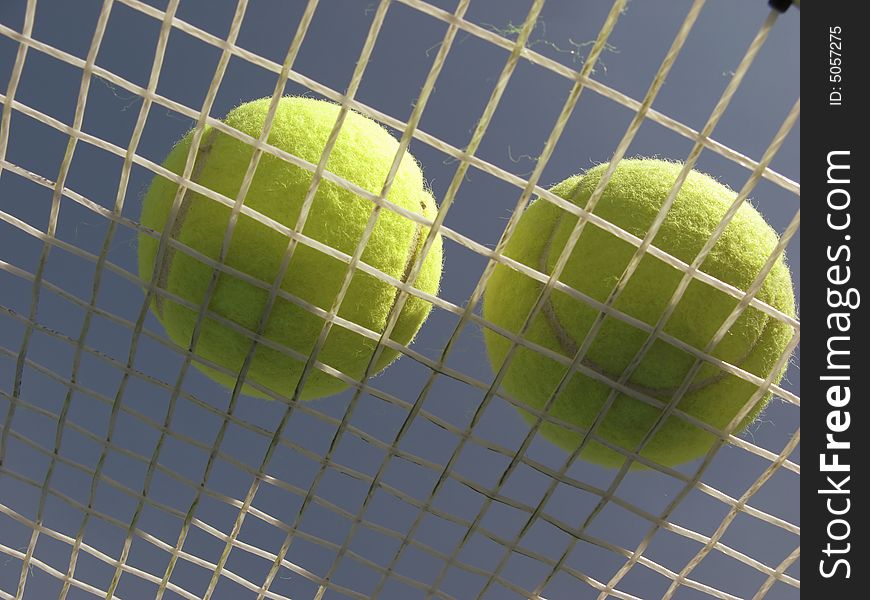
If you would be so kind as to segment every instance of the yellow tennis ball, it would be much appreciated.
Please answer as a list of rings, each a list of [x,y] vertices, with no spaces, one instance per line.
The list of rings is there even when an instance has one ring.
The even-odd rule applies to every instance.
[[[144,234],[139,236],[139,274],[144,283],[151,280],[155,269],[157,286],[192,303],[195,310],[157,294],[151,307],[173,341],[187,348],[214,268],[181,251],[168,248],[162,265],[154,265],[159,240]],[[349,111],[326,164],[326,170],[374,194],[380,193],[398,149],[398,141],[371,119]],[[351,256],[355,252],[373,208],[373,202],[324,179],[319,182],[302,234]],[[285,97],[280,100],[267,143],[317,165],[339,113],[339,105],[309,98]],[[294,228],[314,173],[264,152],[243,203],[287,227]],[[361,260],[400,281],[406,280],[429,232],[427,228],[388,209],[382,209]],[[202,137],[191,179],[233,200],[237,197],[254,149],[250,145],[208,126]],[[334,303],[347,269],[347,263],[299,242],[279,287],[306,303],[328,311]],[[225,264],[268,285],[275,280],[290,238],[242,214],[233,232]],[[206,257],[217,260],[229,221],[231,208],[187,189],[170,236]],[[374,332],[382,332],[399,289],[357,268],[337,315]],[[268,290],[221,271],[208,310],[252,332],[256,330],[268,298]],[[265,327],[264,338],[308,356],[325,322],[307,309],[278,296]],[[252,343],[252,338],[206,316],[194,353],[238,374]],[[288,397],[293,394],[305,362],[260,342],[255,351],[246,379]],[[335,323],[317,359],[356,379],[362,376],[375,348],[376,342]],[[406,152],[386,199],[414,213],[433,218],[437,209],[416,161]],[[175,183],[157,175],[143,200],[141,224],[162,233],[177,189]],[[228,113],[225,124],[255,138],[260,136],[271,99],[267,98],[243,104]],[[390,338],[403,345],[410,343],[431,309],[431,304],[411,294],[407,300]],[[414,286],[433,295],[437,292],[441,272],[442,252],[440,236],[429,250]],[[314,368],[300,396],[307,400],[336,393],[347,387],[343,381]],[[182,173],[193,136],[189,132],[171,151],[163,165],[173,173]],[[195,366],[216,381],[232,388],[237,378],[195,362]],[[397,352],[385,348],[376,367],[380,371],[397,357]],[[245,393],[266,397],[246,384]]]
[[[593,213],[643,239],[675,182],[682,165],[657,159],[621,160]],[[737,194],[706,175],[691,171],[652,244],[687,263],[691,264],[718,225]],[[745,291],[757,276],[779,240],[775,232],[752,206],[744,203],[700,267],[703,272]],[[559,280],[597,301],[606,302],[637,248],[588,222]],[[793,335],[792,327],[750,306],[740,315],[712,355],[765,379]],[[536,200],[522,216],[504,255],[546,274],[550,274],[578,218],[546,200]],[[705,362],[678,406],[680,410],[721,430],[737,415],[757,389],[755,385]],[[739,301],[711,286],[693,278],[663,331],[698,349],[705,347]],[[526,339],[573,359],[598,315],[597,308],[555,290],[525,335]],[[654,325],[665,310],[684,273],[647,253],[616,302],[615,309],[649,325]],[[496,267],[485,293],[483,312],[485,319],[511,332],[518,334],[542,288],[540,283],[502,264]],[[658,338],[628,380],[628,387],[668,404],[697,358],[691,354]],[[511,396],[533,407],[543,409],[568,367],[531,349],[520,347],[509,366],[502,386]],[[582,364],[615,382],[649,336],[644,330],[607,315]],[[658,420],[662,410],[628,395],[619,394],[600,424],[596,435],[619,448],[632,452]],[[672,414],[640,453],[648,459],[669,466],[704,455],[716,439],[712,434]],[[571,377],[549,410],[553,417],[586,430],[592,426],[613,388],[579,371]],[[783,259],[778,260],[755,297],[788,315],[796,314],[790,273]],[[606,163],[556,185],[551,192],[583,208],[607,167]],[[543,436],[567,450],[575,450],[583,435],[546,420],[540,429]],[[609,467],[622,464],[625,455],[591,439],[580,457]],[[484,336],[493,368],[500,369],[510,346],[509,340],[487,328]],[[768,393],[743,421],[742,427],[754,420],[770,397]]]

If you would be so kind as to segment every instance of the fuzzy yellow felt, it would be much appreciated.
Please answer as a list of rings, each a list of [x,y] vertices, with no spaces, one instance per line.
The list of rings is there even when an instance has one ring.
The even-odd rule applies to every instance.
[[[214,268],[181,251],[169,248],[161,265],[154,265],[159,240],[145,234],[139,235],[139,273],[145,283],[156,273],[157,286],[194,304],[196,311],[157,294],[151,307],[173,341],[187,348]],[[326,170],[372,193],[380,194],[398,148],[398,141],[373,120],[349,111],[328,160]],[[321,179],[302,234],[351,256],[355,252],[374,204],[332,182]],[[316,165],[339,114],[339,105],[309,98],[285,97],[280,100],[267,143]],[[314,173],[264,152],[243,203],[291,229],[295,227]],[[363,262],[403,282],[419,254],[429,229],[388,209],[383,209],[362,255]],[[235,201],[254,150],[249,144],[207,126],[198,149],[192,180]],[[325,310],[331,309],[347,269],[347,263],[299,242],[279,287],[305,302]],[[271,286],[275,279],[290,238],[248,216],[241,215],[233,232],[225,264]],[[231,208],[187,189],[170,236],[206,257],[217,260],[230,218]],[[381,332],[398,295],[397,288],[357,269],[337,315],[374,332]],[[207,309],[251,332],[256,331],[269,291],[222,271]],[[263,331],[266,339],[306,356],[311,352],[325,321],[307,309],[278,297]],[[293,395],[305,362],[260,342],[256,348],[246,379],[285,396]],[[252,345],[252,337],[206,317],[194,353],[237,374]],[[335,324],[317,359],[354,379],[361,377],[373,353],[375,341]],[[386,199],[412,212],[433,218],[437,210],[417,162],[406,152]],[[178,186],[157,175],[143,200],[141,224],[162,233]],[[225,124],[254,138],[261,136],[270,98],[244,103],[226,115]],[[407,300],[390,338],[401,344],[410,343],[431,309],[431,304],[412,295]],[[438,291],[443,253],[440,238],[430,248],[414,286],[432,295]],[[300,395],[305,400],[330,395],[347,387],[341,380],[314,368]],[[176,174],[182,173],[193,135],[188,133],[171,151],[163,165]],[[232,387],[237,378],[195,362],[196,367],[221,384]],[[376,366],[380,371],[397,357],[397,351],[384,349]],[[242,390],[257,397],[265,395],[246,384]]]
[[[683,165],[652,159],[621,160],[593,213],[643,239],[668,195]],[[691,264],[720,222],[737,194],[708,176],[691,171],[652,244],[687,263]],[[753,207],[744,203],[702,264],[700,270],[744,291],[751,285],[778,242],[778,236]],[[588,222],[559,280],[598,301],[605,303],[637,248]],[[750,306],[733,324],[712,355],[763,378],[770,373],[794,332],[790,326]],[[507,247],[506,256],[549,275],[577,222],[577,217],[547,201],[537,200],[527,209]],[[755,385],[705,362],[678,405],[680,410],[721,430],[738,414],[756,390]],[[693,278],[663,330],[695,348],[704,348],[737,304],[737,299]],[[524,337],[573,360],[598,314],[597,308],[555,290]],[[615,304],[616,309],[651,326],[659,320],[684,273],[647,253]],[[512,332],[519,332],[541,290],[540,283],[504,265],[496,266],[484,298],[484,318]],[[697,357],[657,338],[627,383],[639,393],[669,403]],[[568,367],[529,348],[519,348],[508,368],[503,387],[513,396],[533,407],[543,409]],[[583,366],[616,381],[648,338],[647,332],[607,315],[583,362]],[[633,451],[661,416],[661,409],[620,392],[598,427],[597,436],[628,452]],[[705,454],[715,440],[712,434],[678,417],[670,415],[641,452],[644,457],[669,467]],[[550,415],[586,430],[595,422],[612,388],[591,376],[578,373],[571,377],[551,407]],[[776,262],[756,297],[790,316],[796,313],[790,272],[783,259]],[[556,185],[551,192],[584,208],[607,167],[606,163]],[[543,423],[541,435],[569,451],[576,449],[583,435],[551,422]],[[580,457],[607,466],[621,465],[625,455],[591,439]],[[509,340],[487,328],[485,339],[493,368],[500,369],[510,346]],[[742,422],[743,427],[755,419],[769,398],[767,394]]]

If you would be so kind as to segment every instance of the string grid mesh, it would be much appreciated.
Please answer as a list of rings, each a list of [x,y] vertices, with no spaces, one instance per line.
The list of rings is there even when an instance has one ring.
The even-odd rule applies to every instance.
[[[737,430],[741,419],[769,390],[795,413],[801,401],[795,392],[714,357],[714,349],[745,309],[751,306],[795,330],[777,367],[785,367],[799,341],[799,321],[755,298],[766,275],[799,231],[799,184],[770,167],[798,120],[800,101],[794,102],[757,160],[716,140],[714,133],[781,15],[773,10],[760,25],[711,112],[697,130],[652,107],[706,3],[692,1],[645,93],[636,99],[602,83],[596,70],[628,1],[615,0],[581,62],[569,65],[538,51],[532,41],[545,2],[533,0],[515,31],[499,31],[465,18],[471,0],[460,0],[449,10],[421,0],[381,0],[365,11],[370,24],[346,88],[335,89],[294,68],[321,2],[305,1],[280,63],[237,44],[250,2],[237,0],[229,30],[221,37],[179,17],[179,0],[158,7],[138,0],[104,0],[83,58],[39,38],[37,0],[28,0],[20,29],[0,22],[0,38],[17,47],[0,100],[0,182],[14,180],[51,198],[45,225],[33,225],[0,197],[0,225],[38,243],[34,262],[0,254],[0,285],[25,285],[29,295],[23,308],[0,301],[2,329],[0,392],[0,599],[28,598],[47,588],[60,597],[302,598],[735,598],[727,578],[752,578],[755,598],[798,595],[799,525],[753,500],[771,479],[799,477],[799,428],[778,447],[763,446]],[[570,369],[600,380],[613,388],[607,407],[620,392],[662,408],[662,418],[682,418],[719,438],[705,458],[684,468],[661,466],[634,451],[622,468],[586,477],[577,456],[597,432],[561,422],[583,435],[584,444],[557,460],[545,460],[533,451],[541,425],[555,417],[524,405],[500,387],[508,363],[488,378],[464,370],[454,358],[465,331],[490,328],[519,346],[539,351]],[[640,239],[590,212],[616,166],[648,123],[689,142],[680,178],[646,237]],[[601,313],[576,356],[569,358],[486,321],[479,312],[482,296],[496,264],[506,265],[543,284],[528,324],[556,290],[593,306]],[[386,20],[399,7],[442,24],[444,31],[407,120],[399,120],[356,97]],[[517,68],[543,70],[569,83],[567,94],[531,172],[520,176],[481,157],[479,150]],[[588,96],[598,97],[633,114],[611,155],[609,169],[584,210],[552,194],[540,182],[575,109]],[[680,185],[704,151],[741,167],[746,174],[735,203],[691,265],[656,248],[652,242]],[[194,149],[208,125],[255,148],[238,197],[227,198],[195,181],[193,149],[180,176],[138,152],[152,111],[170,111],[194,122]],[[741,291],[701,271],[701,265],[732,216],[762,181],[792,195],[794,214],[753,286]],[[452,50],[468,38],[498,49],[505,58],[467,143],[460,148],[423,129],[425,110]],[[130,182],[139,170],[180,184],[170,218],[174,220],[187,189],[230,207],[232,217],[217,261],[137,222]],[[401,146],[381,194],[372,194],[326,170],[328,156],[348,109],[357,111],[399,132]],[[241,390],[254,350],[260,344],[289,354],[306,364],[303,380],[318,369],[351,386],[340,406],[305,402],[248,382],[275,401],[258,417]],[[341,104],[342,113],[318,164],[312,164],[266,143],[276,103],[290,84]],[[207,316],[254,340],[241,373],[231,373],[168,340],[147,309],[157,294],[197,312],[194,342]],[[203,306],[194,306],[111,258],[119,233],[159,239],[158,263],[169,251],[186,253],[214,269]],[[572,250],[585,227],[601,227],[638,248],[615,291],[603,304],[558,281]],[[535,196],[580,217],[551,274],[544,274],[502,255],[521,215]],[[372,214],[360,244],[351,256],[302,234],[314,193],[324,179],[371,201]],[[318,359],[332,326],[346,328],[405,356],[393,369],[412,368],[418,379],[415,395],[394,394],[383,378],[372,378],[376,356],[359,382]],[[244,194],[264,153],[275,156],[315,173],[297,224],[290,228],[244,205]],[[406,210],[385,199],[401,156],[413,141],[456,165],[433,220]],[[211,111],[233,60],[256,66],[274,81],[267,128],[257,140],[225,125]],[[751,401],[723,432],[679,410],[677,405],[697,370],[709,363],[758,387]],[[512,212],[495,244],[484,243],[445,223],[468,178],[481,172],[513,190]],[[98,63],[113,11],[134,11],[160,29],[146,85],[136,84]],[[391,211],[432,229],[406,281],[400,281],[362,262],[363,248],[381,211]],[[200,106],[191,107],[159,92],[170,36],[181,32],[210,47],[220,56]],[[735,309],[705,348],[693,347],[663,331],[668,318],[693,279],[738,299]],[[647,325],[613,308],[618,296],[644,255],[651,254],[684,274],[659,323]],[[287,236],[288,244],[278,279],[266,283],[222,264],[236,223],[243,214]],[[414,289],[413,282],[438,232],[447,243],[479,257],[485,265],[467,297],[457,302]],[[346,263],[347,275],[333,307],[313,307],[280,288],[281,278],[300,243]],[[24,67],[37,56],[46,56],[76,71],[80,85],[71,119],[65,122],[16,98]],[[667,403],[627,386],[633,369],[657,338],[697,358],[684,383]],[[585,366],[583,360],[605,317],[619,319],[650,334],[634,364],[614,381]],[[356,270],[384,280],[400,290],[384,331],[372,331],[337,315]],[[138,101],[138,116],[123,146],[85,127],[88,96],[97,80]],[[314,350],[306,356],[262,336],[269,309],[280,299],[297,304],[323,318],[324,326]],[[269,292],[258,331],[250,331],[206,309],[221,271]],[[389,338],[403,305],[411,295],[423,298],[453,323],[440,347],[403,346]],[[37,173],[11,159],[15,120],[26,118],[67,138],[55,173]],[[82,147],[114,156],[121,169],[111,202],[87,197],[69,183]],[[510,444],[480,431],[492,405],[525,406],[534,421]],[[777,562],[757,558],[729,533],[740,522],[781,535],[792,548]],[[760,466],[728,491],[707,482],[706,474],[724,447]],[[57,234],[69,204],[103,224],[95,250]],[[239,378],[235,389],[217,401],[187,383],[197,362]],[[60,252],[88,265],[84,295],[49,276],[51,259]],[[632,482],[635,461],[669,487],[662,501],[645,503]],[[471,398],[461,420],[445,417],[432,407],[445,388],[459,390]],[[637,526],[631,545],[613,537],[599,523],[615,510]],[[80,326],[62,328],[42,321],[42,306],[49,300],[80,316]],[[116,287],[144,288],[137,305],[120,312],[103,300]],[[479,451],[495,458],[492,478],[469,475],[463,462]],[[446,440],[439,452],[419,451],[411,441],[422,426]],[[142,367],[142,354],[171,356],[175,379]],[[679,510],[690,502],[708,505],[706,527],[681,521]],[[70,365],[62,369],[33,351],[47,340],[64,350]],[[357,417],[375,409],[396,423],[386,434]],[[673,538],[686,551],[669,561],[655,548],[661,537]],[[717,557],[726,568],[724,581],[698,575],[702,564]],[[109,348],[88,340],[93,329],[124,331]],[[640,570],[661,580],[655,591],[641,591],[631,578]],[[520,472],[536,483],[536,495],[521,494],[511,482]],[[458,532],[448,543],[429,542],[433,526]],[[396,469],[424,473],[413,487],[401,485]],[[583,552],[601,556],[610,569],[585,568]],[[357,464],[347,452],[347,443],[378,458]],[[580,498],[569,511],[552,509],[565,493]],[[317,443],[295,434],[305,428],[329,432]],[[240,439],[254,451],[250,458],[233,451]],[[535,535],[543,527],[552,532],[544,550]],[[93,386],[89,371],[114,375]],[[71,437],[89,451],[69,451]],[[474,582],[461,592],[454,581]]]

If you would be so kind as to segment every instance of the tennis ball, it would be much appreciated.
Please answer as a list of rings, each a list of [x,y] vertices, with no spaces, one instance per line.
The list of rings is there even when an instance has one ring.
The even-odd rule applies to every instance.
[[[256,330],[290,238],[251,218],[241,214],[233,232],[224,264],[267,284],[266,290],[222,271],[207,309],[251,332]],[[326,165],[326,170],[376,195],[381,192],[399,144],[383,127],[356,112],[348,112]],[[354,254],[375,204],[323,178],[317,189],[302,234],[349,255]],[[309,98],[287,97],[280,99],[267,143],[317,165],[339,113],[339,105]],[[290,228],[294,228],[314,174],[264,152],[245,198],[245,205]],[[361,261],[404,282],[423,247],[429,229],[388,209],[381,210]],[[250,145],[210,127],[205,127],[191,176],[194,181],[235,201],[254,150]],[[157,286],[200,307],[214,268],[181,251],[168,248],[162,265],[154,264],[159,240],[142,233],[139,237],[139,275],[147,283],[156,274]],[[279,287],[306,303],[329,311],[345,276],[348,264],[299,242]],[[231,208],[187,189],[170,236],[206,257],[217,260],[228,225]],[[399,292],[395,287],[357,268],[337,315],[375,332],[382,332]],[[311,311],[278,296],[265,326],[264,338],[305,355],[310,354],[325,322]],[[206,316],[194,353],[238,374],[252,344],[252,338]],[[256,347],[246,379],[289,397],[293,395],[305,362],[261,343]],[[377,343],[335,323],[317,359],[356,379],[361,378]],[[386,199],[414,213],[434,218],[436,207],[416,161],[406,152]],[[158,294],[150,306],[172,340],[181,346],[189,346],[198,312]],[[158,232],[163,232],[177,188],[175,183],[157,175],[144,197],[140,223]],[[266,98],[239,105],[223,121],[229,126],[257,139],[261,134],[271,98]],[[410,343],[431,309],[430,303],[409,295],[390,338],[403,345]],[[440,237],[431,247],[413,286],[434,295],[440,282],[442,251]],[[315,367],[307,380],[300,397],[310,399],[338,393],[347,385]],[[175,174],[182,173],[193,136],[189,132],[170,152],[163,165]],[[232,388],[237,378],[195,362],[196,367],[218,382]],[[376,366],[380,371],[397,357],[397,352],[385,348]],[[245,383],[243,391],[253,396],[267,397]]]
[[[683,165],[649,158],[621,161],[592,213],[643,239],[667,197]],[[690,264],[713,233],[737,195],[705,174],[693,171],[687,177],[652,245]],[[751,285],[778,242],[777,235],[752,206],[744,203],[702,264],[701,271],[745,291]],[[559,278],[561,282],[599,302],[605,302],[638,248],[588,222]],[[769,374],[793,334],[790,326],[749,306],[714,350],[714,356],[763,378]],[[523,214],[505,250],[505,255],[542,273],[550,274],[578,218],[548,201],[538,199]],[[722,431],[744,406],[757,387],[706,362],[677,406],[680,410]],[[573,359],[598,315],[597,309],[560,291],[553,291],[524,336],[528,340]],[[711,286],[693,278],[664,328],[665,333],[702,350],[739,301]],[[653,326],[665,310],[684,273],[647,253],[614,305],[618,311]],[[544,285],[500,263],[495,269],[485,292],[483,318],[513,333],[518,333]],[[626,384],[632,389],[668,404],[696,359],[692,354],[657,338]],[[529,348],[520,347],[509,365],[502,386],[512,397],[539,410],[545,407],[568,367]],[[582,364],[615,382],[649,336],[645,331],[607,315]],[[597,429],[597,436],[619,448],[633,452],[661,415],[661,409],[625,394],[619,394]],[[671,466],[704,455],[716,437],[672,414],[640,453],[658,464]],[[589,430],[610,394],[611,386],[578,372],[569,379],[549,411],[555,419]],[[756,297],[790,316],[796,314],[790,272],[781,258],[769,273]],[[584,208],[606,169],[606,163],[556,185],[551,192]],[[570,452],[576,449],[583,435],[547,420],[541,426],[541,435]],[[591,439],[580,457],[607,466],[621,466],[625,455]],[[500,369],[511,344],[508,339],[487,328],[484,336],[493,369]],[[743,427],[755,419],[769,398],[769,393],[742,422]],[[530,422],[535,418],[521,410]]]

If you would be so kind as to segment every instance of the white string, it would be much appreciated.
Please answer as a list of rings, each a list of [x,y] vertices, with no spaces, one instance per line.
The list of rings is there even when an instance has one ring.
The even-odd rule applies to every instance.
[[[756,161],[712,138],[712,132],[776,20],[773,14],[766,20],[701,132],[650,106],[704,2],[696,1],[644,100],[636,100],[594,79],[592,67],[623,9],[618,0],[580,71],[535,52],[526,43],[545,2],[533,2],[515,40],[465,19],[468,2],[463,0],[452,13],[420,0],[394,0],[448,26],[411,117],[405,123],[353,97],[392,1],[379,2],[349,87],[340,92],[294,70],[292,64],[319,2],[309,0],[284,62],[279,64],[236,45],[247,2],[240,0],[226,39],[177,18],[175,0],[165,11],[136,0],[105,0],[85,60],[33,37],[38,2],[29,0],[21,32],[0,23],[0,35],[19,45],[0,113],[0,175],[15,177],[52,190],[51,210],[45,231],[29,224],[0,206],[0,221],[41,243],[41,254],[33,271],[17,267],[14,257],[0,257],[0,271],[31,286],[28,314],[1,305],[0,318],[24,327],[19,348],[0,347],[0,358],[16,363],[12,392],[0,391],[8,405],[0,436],[0,460],[25,447],[49,462],[41,481],[0,462],[0,479],[38,492],[35,520],[25,517],[22,510],[0,502],[0,514],[32,532],[26,548],[12,548],[0,541],[0,553],[19,564],[20,575],[14,589],[0,589],[0,598],[23,598],[34,569],[60,582],[62,598],[72,589],[111,599],[123,578],[135,577],[184,598],[211,597],[223,578],[261,598],[286,598],[270,589],[282,568],[316,585],[316,599],[328,592],[352,598],[378,597],[391,580],[430,596],[452,599],[440,586],[450,567],[484,579],[479,598],[495,584],[522,598],[541,598],[554,576],[566,575],[577,584],[577,593],[619,598],[637,597],[616,587],[636,565],[669,579],[668,599],[684,586],[716,599],[735,596],[691,577],[696,566],[713,551],[766,578],[754,597],[761,598],[777,583],[797,588],[800,582],[786,572],[799,556],[799,547],[777,565],[768,565],[722,542],[723,535],[739,515],[799,537],[799,526],[749,504],[755,494],[775,473],[801,473],[790,457],[800,438],[797,431],[782,449],[763,448],[733,434],[735,425],[721,432],[675,408],[680,393],[670,403],[651,398],[626,385],[630,371],[615,381],[582,367],[582,350],[573,360],[489,323],[473,312],[495,264],[503,264],[543,284],[545,296],[555,289],[641,330],[696,357],[696,366],[711,364],[758,387],[758,398],[768,389],[798,409],[801,400],[792,392],[712,356],[717,338],[705,349],[694,348],[613,308],[613,299],[600,303],[557,281],[571,244],[552,275],[543,274],[500,254],[533,194],[577,216],[581,224],[570,239],[576,240],[585,225],[602,228],[638,248],[636,258],[649,253],[684,273],[684,282],[697,279],[739,300],[733,319],[750,306],[796,330],[788,351],[799,342],[800,322],[754,297],[761,283],[743,292],[712,277],[689,265],[650,244],[664,211],[646,239],[640,239],[538,186],[538,180],[582,92],[594,93],[636,114],[613,158],[611,172],[643,122],[656,123],[694,143],[683,173],[687,172],[704,149],[745,168],[751,174],[737,201],[742,201],[762,177],[796,196],[800,185],[768,166],[800,113],[797,103],[762,158]],[[719,440],[696,473],[688,473],[648,461],[582,429],[527,406],[505,393],[495,381],[485,382],[446,364],[459,334],[469,323],[496,331],[517,347],[526,347],[611,386],[613,393],[623,392],[710,432]],[[268,125],[258,140],[244,135],[210,116],[210,108],[231,57],[276,74],[275,100],[289,80],[404,133],[384,190],[375,195],[325,170],[330,144],[316,165],[267,144]],[[261,282],[174,240],[123,215],[128,179],[134,164],[179,184],[176,209],[185,190],[202,194],[287,236],[286,267],[297,243],[316,249],[348,265],[345,284],[329,311],[315,307],[279,288],[279,282]],[[236,376],[143,326],[152,296],[187,306],[198,314],[196,332],[208,317],[264,346],[292,355],[306,364],[303,380],[316,368],[351,385],[355,394],[341,419],[307,403],[244,382],[289,406],[282,421],[269,429],[234,415],[246,367],[226,408],[215,407],[182,387],[190,364],[200,364]],[[184,252],[214,269],[209,295],[221,271],[269,292],[270,302],[289,301],[324,319],[324,329],[314,351],[306,356],[245,329],[208,310],[208,301],[197,307],[150,282],[135,322],[96,305],[105,272],[139,286],[139,277],[108,259],[112,240],[118,230],[153,236],[160,241],[158,259],[170,252]],[[315,173],[306,203],[310,202],[321,178],[372,201],[372,216],[356,252],[348,255],[301,234],[306,212],[294,227],[287,227],[243,205],[244,191],[263,152]],[[420,255],[408,281],[400,281],[361,261],[362,250],[379,212],[385,209],[432,230],[424,248],[428,249],[436,233],[487,260],[488,267],[467,303],[457,304],[413,288],[414,277],[426,254]],[[517,64],[544,69],[570,81],[573,87],[532,174],[525,180],[474,154]],[[197,136],[208,126],[255,148],[238,198],[227,198],[198,184],[192,174],[194,143],[183,174],[177,175],[136,153],[149,110],[156,105],[197,121]],[[467,148],[458,149],[419,127],[427,100],[459,32],[506,50],[509,57]],[[560,468],[544,464],[525,453],[542,423],[554,423],[622,453],[680,484],[671,509],[655,515],[616,493],[627,472],[627,464],[605,489],[570,475],[576,452]],[[430,376],[414,402],[386,393],[366,377],[359,381],[317,360],[318,349],[334,324],[377,342],[377,353],[388,347],[429,370]],[[442,224],[470,168],[515,186],[520,190],[514,215],[497,247],[491,248]],[[384,199],[402,153],[412,138],[457,161],[457,171],[434,219],[414,213]],[[160,22],[160,38],[147,87],[141,87],[94,63],[109,16],[117,4]],[[173,30],[183,32],[221,51],[221,58],[202,106],[191,109],[157,92],[166,41]],[[81,85],[72,122],[66,124],[15,98],[27,56],[36,51],[82,71]],[[129,144],[125,149],[81,130],[89,86],[95,76],[144,100]],[[408,296],[419,297],[460,320],[437,360],[391,340],[388,334]],[[54,180],[33,172],[7,159],[12,114],[22,114],[70,138]],[[336,315],[356,269],[397,287],[398,301],[385,333],[369,330]],[[80,142],[124,159],[115,205],[110,210],[69,187],[66,181]],[[726,443],[764,460],[767,467],[737,498],[700,481],[716,449]],[[519,449],[497,444],[474,431],[480,416],[494,397],[528,410],[537,420]],[[485,393],[470,424],[459,426],[428,411],[423,404],[439,375]],[[56,238],[61,203],[74,202],[110,225],[98,254]],[[624,548],[587,531],[595,516],[611,503],[649,523],[649,531],[637,548]],[[56,248],[96,266],[91,296],[82,300],[44,276],[48,257]],[[361,396],[372,395],[407,416],[396,438],[385,442],[350,421]],[[457,443],[446,463],[425,459],[399,444],[411,423],[422,419],[456,436]],[[724,505],[726,512],[711,536],[704,535],[670,521],[672,511],[689,493],[699,493]],[[458,458],[466,445],[482,448],[509,461],[499,482],[491,488],[457,472]],[[289,439],[282,429],[295,411],[336,429],[330,450],[321,454]],[[578,524],[565,522],[548,511],[547,500],[559,484],[596,496],[598,506]],[[41,324],[36,307],[47,293],[85,312],[82,327],[75,339]],[[657,531],[666,531],[700,546],[694,556],[676,571],[650,559],[645,550]],[[177,355],[184,361],[175,382],[165,382],[134,367],[136,354],[144,339]],[[407,461],[438,477],[427,498],[420,499],[382,480],[386,468],[395,460]],[[270,476],[267,466],[278,448],[319,464],[318,478],[307,488]],[[173,427],[172,414],[179,400],[218,418],[224,424],[212,443],[197,439]],[[416,523],[404,532],[368,520],[369,502],[380,490],[415,509]],[[326,472],[338,473],[367,485],[368,493],[355,512],[319,496],[318,483]],[[623,566],[609,579],[573,568],[565,561],[579,540],[621,558]],[[260,467],[248,465],[221,449],[223,433],[231,424],[269,442]],[[385,453],[380,468],[370,473],[342,464],[332,452],[341,436],[352,436]],[[549,478],[548,490],[538,504],[521,502],[502,491],[502,485],[520,464]],[[210,457],[200,481],[181,475],[161,453],[162,441],[172,439],[197,448]],[[105,354],[86,342],[94,316],[132,332],[128,357]],[[457,482],[485,500],[471,520],[436,507],[434,499],[445,481]],[[342,542],[327,541],[300,528],[307,508],[317,506],[352,524]],[[446,552],[416,538],[417,526],[427,514],[449,522],[466,532],[461,542]],[[171,398],[163,421],[144,414],[126,402],[128,382],[146,382]],[[140,455],[120,443],[115,429],[120,415],[135,419],[161,437],[151,456]],[[545,523],[566,533],[571,541],[559,558],[542,555],[523,543],[523,533],[536,523]],[[72,397],[80,393],[110,409],[108,435],[99,436],[69,415]],[[73,350],[70,375],[59,374],[30,355],[32,336],[44,336]],[[219,460],[250,476],[251,487],[239,499],[217,492],[209,486],[210,465]],[[80,383],[79,370],[83,360],[96,359],[122,376],[113,398]],[[255,505],[262,485],[303,500],[293,523],[284,522]],[[296,539],[328,549],[336,556],[327,570],[318,574],[285,558]],[[389,563],[381,564],[350,547],[356,533],[365,528],[398,543]],[[59,410],[50,410],[29,397],[23,373],[36,373],[67,389]],[[134,518],[126,522],[93,508],[96,490],[104,484],[136,502]],[[548,572],[535,589],[523,589],[504,570],[513,552],[543,564]],[[347,559],[364,566],[379,576],[373,596],[335,582],[334,576]],[[186,511],[160,502],[149,495],[151,479],[157,474],[196,494]],[[115,454],[145,467],[145,489],[135,490],[105,474],[103,465]],[[481,535],[500,547],[499,558],[488,570],[459,558],[466,539]],[[485,526],[484,517],[494,503],[522,513],[525,527],[510,538]],[[246,517],[283,532],[285,543],[274,552],[239,538]],[[89,519],[106,523],[124,534],[118,555],[108,554],[85,541]],[[177,540],[163,540],[139,527],[138,516],[146,507],[182,523]],[[83,514],[73,536],[44,525],[49,499],[64,503]],[[90,497],[83,501],[57,490],[52,473],[62,465],[91,479]],[[427,554],[443,565],[426,582],[404,574],[397,566],[408,549]],[[146,543],[170,558],[164,573],[151,573],[129,564],[131,546]],[[99,458],[91,465],[64,456],[62,438],[71,431],[101,447]],[[25,412],[56,423],[52,447],[31,439],[15,426]],[[206,592],[186,590],[171,580],[178,561],[212,573]],[[108,566],[114,574],[104,589],[75,577],[78,557],[87,556]],[[230,508],[237,517],[228,531],[197,517],[200,495]],[[227,567],[231,554],[240,552],[270,565],[265,580],[249,580]],[[41,535],[70,547],[68,565],[49,564],[38,556]],[[190,530],[205,534],[219,551],[217,561],[207,560],[184,548]],[[799,227],[797,212],[776,251],[780,254]],[[233,226],[224,239],[224,256]]]

